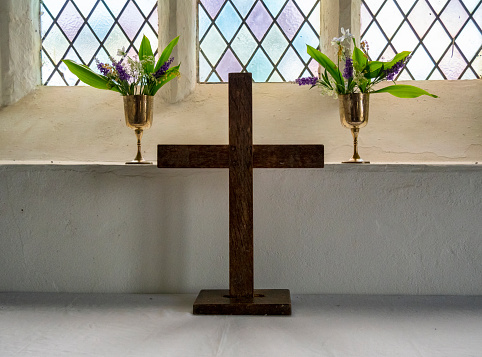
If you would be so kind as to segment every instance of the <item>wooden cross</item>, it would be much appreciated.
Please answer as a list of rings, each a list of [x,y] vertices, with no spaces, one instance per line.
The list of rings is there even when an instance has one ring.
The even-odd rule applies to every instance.
[[[324,164],[324,145],[252,145],[252,78],[251,73],[229,73],[229,145],[158,145],[158,168],[229,168],[229,290],[202,290],[194,304],[193,314],[242,315],[291,315],[290,293],[288,289],[254,290],[253,261],[253,168],[322,168]]]

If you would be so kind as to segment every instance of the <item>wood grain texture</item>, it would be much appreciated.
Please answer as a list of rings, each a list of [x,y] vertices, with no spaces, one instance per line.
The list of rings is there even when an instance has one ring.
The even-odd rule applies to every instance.
[[[324,145],[253,145],[253,162],[254,168],[324,168]]]
[[[253,253],[253,165],[252,142],[252,80],[251,73],[229,73],[229,80],[229,204],[230,208],[229,221],[229,280],[230,295],[240,297],[252,297],[254,288]]]
[[[291,306],[290,291],[287,289],[255,289],[253,298],[230,298],[228,294],[229,290],[202,290],[193,305],[193,314],[196,315],[291,315]]]
[[[229,145],[158,145],[158,150],[157,167],[162,168],[229,168]]]

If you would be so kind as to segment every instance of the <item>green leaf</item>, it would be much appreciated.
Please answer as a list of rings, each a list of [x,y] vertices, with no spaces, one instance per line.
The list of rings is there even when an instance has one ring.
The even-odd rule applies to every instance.
[[[344,80],[340,71],[337,67],[327,56],[323,54],[319,51],[311,46],[307,45],[307,53],[328,71],[335,81],[339,89],[343,88],[342,94],[344,91]]]
[[[408,51],[403,51],[395,56],[390,62],[381,62],[383,63],[383,67],[385,70],[390,68],[392,67],[398,62],[406,58],[412,52]]]
[[[108,85],[110,81],[107,77],[98,74],[94,72],[89,68],[87,66],[78,64],[71,60],[62,60],[67,66],[70,71],[79,78],[82,82],[95,88],[107,90],[112,90],[118,92],[120,92],[116,85],[112,87]]]
[[[162,65],[169,59],[173,49],[176,45],[178,43],[179,37],[179,36],[175,38],[174,38],[163,51],[155,67],[153,72],[157,72]]]
[[[138,56],[139,56],[139,60],[142,61],[148,57],[152,57],[153,59],[153,53],[149,39],[144,35],[140,46]],[[151,62],[144,65],[144,69],[148,72],[146,73],[152,73],[154,68],[154,64],[155,63]]]
[[[165,74],[162,79],[154,88],[151,94],[151,95],[155,95],[158,90],[163,86],[173,79],[179,76],[181,74],[179,73],[180,63],[179,65],[169,69]]]
[[[362,50],[355,46],[354,49],[352,57],[354,64],[355,69],[359,72],[363,72],[365,69],[367,65],[368,61],[365,55]]]
[[[373,92],[371,93],[389,93],[397,97],[402,98],[414,98],[418,97],[422,95],[427,95],[435,98],[439,97],[424,90],[414,86],[408,85],[392,85],[387,87],[386,87]]]
[[[383,62],[375,61],[370,61],[367,66],[366,68],[367,70],[367,74],[366,72],[365,77],[370,79],[372,78],[376,78],[379,76],[383,69]]]

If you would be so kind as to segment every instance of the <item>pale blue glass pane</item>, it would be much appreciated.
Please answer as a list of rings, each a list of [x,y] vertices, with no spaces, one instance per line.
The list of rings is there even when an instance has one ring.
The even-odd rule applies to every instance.
[[[101,48],[96,55],[96,59],[100,61],[98,62],[105,63],[111,63],[111,61],[108,54],[107,53],[103,48]],[[95,67],[97,65],[95,61],[93,63]],[[95,68],[95,72],[99,72],[97,68]]]
[[[367,5],[371,12],[375,15],[384,1],[385,0],[365,0],[366,5]]]
[[[103,0],[112,13],[117,17],[124,6],[126,4],[127,0]]]
[[[480,0],[464,0],[462,1],[467,8],[470,12],[474,12],[473,11],[480,2]]]
[[[67,36],[71,42],[77,34],[81,26],[83,25],[84,21],[79,13],[72,4],[73,3],[69,2],[60,15],[57,22],[61,28]]]
[[[156,8],[153,12],[149,18],[149,22],[154,30],[155,33],[158,34],[159,25],[158,24],[158,11],[157,6]]]
[[[99,43],[94,36],[92,32],[89,28],[85,26],[73,44],[77,50],[82,59],[86,64],[90,62],[95,53],[99,47]]]
[[[436,68],[432,74],[428,79],[433,80],[442,80],[444,79],[442,75],[438,69],[437,70]]]
[[[236,8],[241,14],[243,17],[244,18],[252,7],[255,2],[255,0],[232,0],[233,3]]]
[[[425,80],[429,74],[434,65],[424,49],[420,46],[413,54],[412,57],[408,63],[407,66],[413,76],[415,80]]]
[[[292,39],[304,20],[302,15],[296,7],[291,0],[290,0],[283,10],[279,16],[277,20],[278,23],[281,27],[283,31],[287,36],[291,40]]]
[[[256,53],[247,68],[248,72],[252,72],[253,80],[256,82],[265,82],[268,77],[273,69],[273,67],[269,61],[264,53],[259,48]]]
[[[420,38],[422,37],[426,31],[433,22],[435,18],[433,12],[425,2],[426,1],[419,1],[410,14],[408,19],[411,24],[415,29]]]
[[[48,85],[51,86],[65,86],[65,82],[64,81],[59,74],[56,70],[54,74],[49,81]]]
[[[144,20],[141,14],[137,8],[130,2],[127,7],[122,14],[119,19],[119,23],[122,28],[130,39],[133,40]]]
[[[74,2],[81,12],[86,19],[88,15],[91,11],[97,0],[75,0]]]
[[[206,13],[201,6],[198,6],[199,12],[198,24],[199,32],[199,39],[202,39],[209,26],[211,23],[211,21]]]
[[[424,43],[427,48],[428,52],[432,55],[435,61],[438,61],[447,48],[451,44],[451,40],[442,27],[438,21],[437,21],[431,29],[424,40]]]
[[[311,57],[307,54],[307,44],[317,49],[319,42],[319,37],[315,34],[307,23],[305,23],[297,35],[293,42],[293,45],[298,53],[303,59],[306,63]]]
[[[383,7],[377,17],[378,22],[386,35],[390,38],[392,37],[395,31],[403,20],[403,16],[398,9],[392,0],[388,0]]]
[[[241,24],[241,20],[236,12],[230,3],[228,2],[216,19],[216,23],[222,33],[228,42],[230,41]]]
[[[364,3],[361,7],[360,19],[361,25],[360,29],[360,33],[363,34],[366,30],[373,18],[369,13]]]
[[[268,33],[262,43],[262,47],[263,47],[268,55],[274,63],[278,62],[281,56],[284,52],[288,44],[288,42],[277,25],[274,25]]]
[[[296,1],[296,3],[300,8],[305,16],[308,16],[313,8],[315,4],[318,1],[314,0],[300,0]]]
[[[49,34],[43,42],[42,45],[47,53],[48,53],[56,65],[61,59],[62,59],[69,45],[69,43],[56,24],[52,29]]]
[[[418,45],[419,41],[410,27],[407,23],[404,23],[393,39],[392,44],[395,48],[397,52],[408,51],[413,51],[417,45]]]
[[[482,44],[482,34],[478,30],[472,21],[468,21],[470,22],[464,27],[464,29],[456,39],[456,43],[460,48],[470,62],[476,54],[478,50]]]
[[[102,3],[99,3],[95,10],[91,16],[88,21],[91,26],[98,37],[103,41],[111,27],[114,22],[114,20],[108,11]]]
[[[258,2],[248,17],[246,22],[251,30],[254,34],[258,40],[261,40],[264,35],[271,24],[272,23],[272,19],[268,12],[261,2]]]
[[[44,8],[42,4],[41,11],[41,34],[42,38],[43,38],[46,32],[50,27],[52,25],[53,21],[51,17],[48,13]]]
[[[274,72],[271,76],[269,80],[267,81],[270,82],[283,82],[283,80],[280,75],[276,72]]]
[[[145,35],[148,39],[150,43],[153,53],[155,53],[158,47],[158,39],[156,34],[155,34],[147,23],[145,23],[139,34],[134,42],[134,46],[137,52],[139,51],[140,45],[142,41],[143,36]]]
[[[253,53],[257,46],[256,41],[244,24],[241,29],[237,34],[231,45],[232,48],[244,65],[246,64]]]
[[[64,78],[68,84],[70,86],[74,86],[78,79],[75,75],[74,76],[67,67],[62,61],[59,66],[59,70],[63,73]],[[65,57],[69,59],[73,60],[79,63],[81,61],[72,49],[70,49],[66,55]],[[66,84],[61,84],[64,85]]]
[[[312,26],[316,32],[319,38],[320,32],[320,3],[318,2],[315,8],[309,17],[309,22]],[[316,47],[318,46],[313,46]]]
[[[465,80],[466,79],[477,79],[478,77],[476,76],[472,70],[472,69],[469,68],[464,74],[461,78],[461,79]]]
[[[397,2],[400,7],[404,13],[405,14],[407,14],[408,13],[415,2],[415,0],[398,0]]]
[[[286,2],[286,0],[264,0],[264,2],[273,17],[276,17],[283,6]]]
[[[209,64],[205,58],[203,54],[200,53],[199,56],[199,81],[202,82],[206,81],[207,77],[211,71],[212,67]]]
[[[212,83],[217,83],[221,82],[221,80],[217,75],[216,73],[213,73],[209,78],[207,81],[207,82]]]
[[[279,70],[286,81],[293,81],[297,78],[299,78],[303,70],[304,66],[292,48],[290,48],[285,55],[278,66]]]
[[[377,60],[387,43],[385,38],[379,28],[375,23],[372,23],[368,30],[363,39],[368,41],[369,46],[369,50],[368,54],[372,60]]]
[[[209,61],[213,64],[216,64],[220,56],[224,51],[226,47],[226,43],[221,36],[215,27],[211,27],[204,40],[201,44],[201,48]]]
[[[51,75],[55,68],[54,66],[47,56],[44,51],[41,51],[42,70],[41,71],[42,81],[43,85],[48,79],[50,75]]]
[[[129,45],[129,41],[124,34],[123,34],[118,25],[115,25],[114,29],[113,30],[107,38],[107,39],[104,43],[104,47],[105,47],[110,56],[116,56],[118,50],[124,47],[127,49]]]
[[[62,7],[68,0],[42,0],[43,4],[50,12],[54,18],[57,17],[57,16],[59,12]]]

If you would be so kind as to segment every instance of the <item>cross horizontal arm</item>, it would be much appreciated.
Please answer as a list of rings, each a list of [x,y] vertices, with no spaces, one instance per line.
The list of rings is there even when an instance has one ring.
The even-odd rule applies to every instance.
[[[158,145],[158,155],[157,168],[229,168],[229,145]]]
[[[254,168],[324,168],[324,145],[253,145],[253,164]]]

